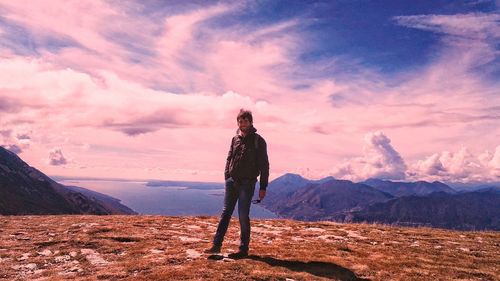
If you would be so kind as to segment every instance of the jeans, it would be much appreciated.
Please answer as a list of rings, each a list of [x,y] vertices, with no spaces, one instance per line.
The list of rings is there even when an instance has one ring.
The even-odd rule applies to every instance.
[[[224,206],[213,242],[214,245],[221,246],[230,222],[231,217],[237,201],[238,201],[238,211],[240,227],[240,251],[248,252],[250,239],[250,220],[249,215],[251,202],[255,189],[256,179],[234,180],[230,177],[225,183],[225,189]]]

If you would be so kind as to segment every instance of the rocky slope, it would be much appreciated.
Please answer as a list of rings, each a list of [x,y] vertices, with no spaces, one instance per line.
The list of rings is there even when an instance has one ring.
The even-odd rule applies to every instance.
[[[286,220],[252,220],[251,254],[247,259],[233,260],[226,257],[228,253],[236,250],[238,246],[238,223],[234,219],[229,228],[221,256],[210,256],[202,253],[209,245],[217,223],[217,217],[114,216],[14,216],[0,217],[0,280],[223,280],[498,280],[500,273],[498,250],[500,246],[500,232],[463,232],[424,228],[405,228],[363,224],[343,224],[328,222],[318,222],[310,223]]]
[[[66,187],[54,181],[35,168],[30,166],[15,154],[0,146],[0,214],[7,215],[42,214],[98,214],[102,215],[109,214],[134,214],[135,212],[129,208],[119,203],[118,200],[102,194],[83,189],[77,190]]]

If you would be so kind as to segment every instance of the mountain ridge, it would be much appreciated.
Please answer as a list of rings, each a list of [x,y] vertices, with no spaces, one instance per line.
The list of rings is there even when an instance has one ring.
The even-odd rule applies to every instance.
[[[30,166],[14,153],[0,146],[0,214],[9,215],[50,214],[97,214],[101,215],[112,214],[136,214],[133,210],[121,204],[115,199],[111,200],[109,196],[102,194],[81,188],[80,191],[87,190],[84,192],[79,192],[66,187],[56,182],[37,169]],[[87,196],[92,193],[95,196]]]
[[[263,201],[263,206],[274,212],[281,217],[309,221],[327,220],[341,222],[363,222],[382,223],[411,226],[425,226],[467,230],[486,229],[499,230],[500,212],[496,206],[500,206],[500,195],[495,194],[497,187],[484,187],[479,190],[484,194],[470,194],[470,192],[458,192],[444,183],[437,181],[395,182],[378,179],[370,179],[357,183],[351,181],[330,179],[315,181],[309,180],[297,175],[287,175],[269,183],[268,193],[270,196]],[[428,210],[433,210],[440,215],[436,215]],[[441,200],[434,200],[438,195]],[[287,192],[280,195],[281,191]],[[297,178],[297,182],[292,181]]]

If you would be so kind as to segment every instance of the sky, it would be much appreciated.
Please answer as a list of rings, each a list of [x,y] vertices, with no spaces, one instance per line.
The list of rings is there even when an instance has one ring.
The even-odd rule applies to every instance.
[[[285,173],[297,173],[312,180],[328,176],[356,181],[372,178],[410,181],[485,182],[500,181],[500,1],[209,1],[0,1],[0,144],[46,174],[54,176],[205,181],[222,181],[227,152],[236,130],[236,116],[241,107],[252,110],[257,131],[267,142],[271,171],[271,180]]]

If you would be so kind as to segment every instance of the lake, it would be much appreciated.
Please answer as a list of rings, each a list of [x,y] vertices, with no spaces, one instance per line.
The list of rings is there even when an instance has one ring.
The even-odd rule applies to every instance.
[[[87,189],[105,194],[121,200],[121,203],[131,208],[140,214],[155,215],[187,216],[194,215],[202,215],[219,216],[223,208],[224,189],[220,188],[207,190],[187,187],[178,184],[174,186],[146,186],[147,182],[132,181],[102,180],[76,180],[66,179],[57,181],[64,185],[70,185],[82,187]],[[268,210],[256,204],[252,204],[251,209],[251,217],[256,218],[276,218],[277,216]],[[237,216],[237,205],[236,207],[233,216]],[[256,189],[255,196],[259,193]]]

